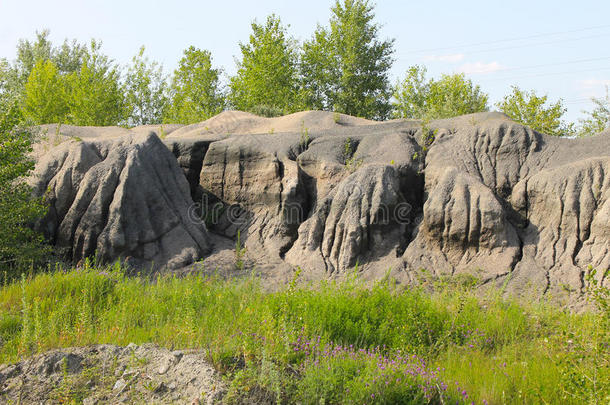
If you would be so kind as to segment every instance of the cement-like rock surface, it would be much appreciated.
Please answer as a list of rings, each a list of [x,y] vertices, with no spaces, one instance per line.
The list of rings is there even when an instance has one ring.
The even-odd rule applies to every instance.
[[[272,273],[291,274],[298,265],[304,273],[316,278],[342,274],[356,266],[367,277],[376,278],[390,270],[397,279],[414,283],[421,268],[439,276],[467,273],[518,294],[549,295],[578,301],[586,287],[585,274],[589,265],[598,269],[599,279],[610,264],[610,137],[605,133],[586,139],[563,139],[539,134],[499,113],[483,113],[427,123],[411,120],[376,122],[325,112],[303,112],[277,118],[265,118],[230,110],[199,124],[180,127],[108,128],[49,127],[56,132],[53,145],[38,150],[36,191],[47,195],[52,208],[44,224],[48,236],[75,261],[96,251],[108,260],[128,255],[141,261],[179,267],[193,260],[219,257],[209,241],[239,238],[250,264]],[[195,212],[208,226],[188,220]],[[222,242],[223,256],[226,263],[226,242]],[[162,139],[144,134],[152,130]]]
[[[111,140],[72,140],[61,144],[47,153],[39,160],[31,180],[36,195],[44,196],[49,206],[49,213],[38,225],[64,255],[76,262],[88,257],[96,257],[107,262],[117,259],[127,259],[137,266],[179,268],[189,264],[211,251],[211,245],[204,224],[189,214],[192,203],[188,181],[173,155],[154,133],[124,135]]]

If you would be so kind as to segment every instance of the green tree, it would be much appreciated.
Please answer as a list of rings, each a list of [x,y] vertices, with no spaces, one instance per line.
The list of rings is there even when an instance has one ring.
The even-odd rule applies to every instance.
[[[21,39],[17,46],[17,58],[7,72],[7,78],[8,86],[13,94],[22,95],[26,83],[29,78],[32,71],[38,62],[51,60],[60,74],[64,75],[80,69],[82,62],[86,58],[88,51],[86,46],[78,43],[76,40],[69,41],[66,39],[61,47],[54,47],[52,43],[49,39],[50,30],[44,30],[40,32],[36,32],[36,38],[33,42],[27,39]]]
[[[2,58],[0,61],[0,113],[5,112],[9,107],[16,99],[16,95],[14,93],[14,88],[11,84],[11,67],[9,63],[6,59]]]
[[[282,26],[279,16],[269,15],[265,24],[259,24],[255,21],[251,24],[252,30],[248,43],[240,43],[242,58],[237,64],[237,74],[230,79],[230,93],[229,98],[233,107],[239,110],[248,111],[265,115],[280,115],[298,110],[298,55],[294,41],[287,36],[287,30]]]
[[[158,63],[149,61],[144,55],[145,48],[142,46],[138,54],[132,58],[132,64],[127,71],[125,80],[126,92],[126,100],[130,115],[128,121],[130,125],[136,125],[157,124],[162,122],[164,111],[167,105],[167,86],[162,67]]]
[[[170,91],[170,103],[166,111],[164,122],[189,124],[202,121],[221,112],[225,106],[225,98],[220,83],[221,70],[213,68],[211,53],[206,50],[200,50],[192,46],[184,51],[184,55],[181,59],[172,79]]]
[[[608,87],[606,87],[606,94],[605,98],[591,98],[595,105],[594,111],[586,112],[588,117],[580,120],[579,136],[590,136],[595,135],[609,128],[610,128],[610,96],[608,91]]]
[[[15,100],[20,100],[23,96],[25,83],[26,83],[32,70],[38,61],[50,60],[52,48],[48,37],[48,31],[44,31],[40,33],[36,32],[37,39],[33,42],[21,38],[17,46],[17,58],[13,63],[9,63],[6,59],[0,60],[0,96],[1,98],[0,103],[4,104],[5,110],[11,106]]]
[[[39,60],[31,71],[30,76],[25,86],[23,106],[23,110],[25,117],[38,124],[57,123],[65,122],[68,111],[68,107],[66,102],[65,85],[64,80],[60,75],[56,66],[51,60]]]
[[[538,96],[533,90],[528,92],[522,90],[516,86],[512,86],[512,92],[497,104],[498,109],[508,115],[514,120],[539,132],[555,136],[566,136],[573,135],[575,132],[573,124],[569,124],[562,120],[562,117],[567,110],[564,106],[561,99],[554,103],[548,102],[548,95]]]
[[[428,107],[430,95],[431,80],[426,80],[426,68],[422,66],[416,65],[410,67],[407,71],[405,79],[395,85],[394,90],[393,114],[394,118],[424,118],[428,113]]]
[[[15,73],[18,81],[21,85],[25,85],[35,65],[40,61],[50,60],[52,55],[52,44],[48,37],[49,35],[49,30],[44,30],[41,32],[36,31],[36,40],[32,42],[32,41],[25,39],[19,40],[17,47],[17,58],[14,65]]]
[[[442,75],[439,80],[426,79],[426,68],[418,65],[410,67],[407,71],[405,79],[397,83],[394,88],[393,117],[399,118],[437,119],[453,117],[477,112],[488,111],[488,95],[481,90],[479,85],[474,85],[470,79],[466,79],[465,74]]]
[[[371,119],[384,119],[388,117],[391,110],[390,100],[391,94],[389,79],[389,71],[393,62],[394,40],[379,40],[379,25],[374,23],[374,7],[366,0],[336,0],[335,5],[331,8],[332,14],[329,28],[318,27],[312,39],[304,43],[301,67],[303,86],[303,95],[309,108],[330,110]]]
[[[101,44],[92,40],[91,46],[79,70],[68,74],[65,78],[67,97],[67,101],[69,112],[66,122],[74,125],[97,126],[117,125],[125,120],[127,111],[124,96],[124,90],[120,82],[120,72],[118,66],[108,59],[108,57],[100,53]]]
[[[89,51],[86,45],[78,43],[76,40],[69,41],[65,39],[61,47],[54,47],[51,55],[51,59],[57,67],[60,73],[67,74],[76,71],[80,69],[84,60],[88,57]]]
[[[14,271],[25,263],[41,259],[48,251],[43,242],[43,238],[28,226],[44,215],[45,211],[42,201],[31,197],[31,188],[25,183],[25,178],[34,167],[34,163],[28,155],[32,149],[32,137],[30,132],[19,126],[23,118],[15,102],[11,107],[0,115],[0,269]]]

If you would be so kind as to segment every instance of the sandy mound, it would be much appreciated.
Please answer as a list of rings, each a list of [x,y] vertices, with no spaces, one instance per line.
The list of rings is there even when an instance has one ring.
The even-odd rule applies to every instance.
[[[201,123],[187,126],[173,132],[169,137],[189,137],[213,134],[261,134],[312,131],[320,131],[335,128],[376,124],[378,122],[336,113],[317,111],[305,111],[279,117],[270,118],[260,117],[250,113],[238,111],[226,111]]]

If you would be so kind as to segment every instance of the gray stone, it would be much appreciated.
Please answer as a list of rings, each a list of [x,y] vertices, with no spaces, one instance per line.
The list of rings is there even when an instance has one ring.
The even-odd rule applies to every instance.
[[[121,378],[122,379],[117,380],[114,385],[112,389],[115,392],[119,393],[123,391],[127,385],[127,382]]]
[[[211,250],[211,245],[204,225],[190,214],[192,203],[189,185],[174,156],[154,134],[138,134],[111,140],[67,142],[54,149],[38,162],[32,181],[36,195],[44,196],[49,204],[49,213],[38,225],[63,254],[75,261],[96,255],[100,259],[107,262],[122,258],[139,266],[177,268],[190,264]]]
[[[583,298],[587,266],[597,267],[599,281],[608,284],[602,273],[610,266],[609,228],[610,218],[610,136],[606,133],[585,139],[564,139],[542,135],[498,113],[482,113],[424,123],[412,119],[377,122],[324,112],[302,112],[274,119],[230,110],[199,124],[163,128],[163,143],[151,131],[161,132],[161,127],[121,128],[44,127],[59,134],[53,142],[60,144],[41,154],[49,144],[36,146],[38,161],[33,183],[35,195],[46,195],[50,205],[48,215],[39,225],[54,244],[75,262],[96,253],[104,260],[124,259],[135,267],[150,266],[185,270],[187,264],[202,258],[203,266],[213,271],[222,266],[228,276],[237,270],[234,248],[238,233],[244,250],[241,262],[278,282],[291,278],[296,265],[303,269],[303,276],[313,279],[344,274],[357,265],[364,278],[376,279],[390,270],[402,282],[418,282],[420,268],[436,276],[475,275],[484,284],[503,284],[511,294],[551,295],[573,304]],[[197,220],[204,217],[207,227]]]

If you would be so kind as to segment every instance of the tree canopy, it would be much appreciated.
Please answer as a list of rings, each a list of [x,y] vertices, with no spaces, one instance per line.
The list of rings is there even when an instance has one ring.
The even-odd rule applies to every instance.
[[[119,67],[100,51],[101,44],[92,40],[90,47],[83,56],[79,56],[78,68],[73,71],[61,71],[53,59],[39,59],[32,68],[20,96],[25,117],[38,124],[51,123],[66,123],[78,125],[116,125],[124,121],[127,116],[123,85],[122,87]],[[66,54],[77,52],[65,50]]]
[[[605,98],[591,98],[595,105],[595,108],[591,111],[585,111],[587,117],[580,120],[580,125],[579,136],[590,136],[595,135],[609,128],[610,128],[610,96],[608,91],[608,87],[606,87],[606,94]]]
[[[44,215],[45,210],[41,200],[31,198],[31,188],[25,183],[25,178],[34,167],[34,163],[28,155],[32,148],[32,133],[20,126],[23,118],[16,102],[6,110],[0,112],[0,270],[15,270],[21,264],[41,259],[48,252],[43,243],[43,238],[28,226]]]
[[[166,78],[164,77],[162,66],[144,56],[145,48],[143,45],[138,54],[132,58],[132,62],[127,71],[125,79],[126,102],[129,115],[129,125],[135,125],[158,124],[162,122],[164,113],[168,103]]]
[[[274,15],[269,15],[264,25],[255,21],[251,24],[252,32],[247,43],[240,43],[242,58],[237,63],[237,74],[230,78],[230,88],[229,99],[232,106],[238,110],[249,111],[266,115],[281,115],[299,110],[298,89],[298,71],[297,67],[298,57],[295,41],[288,37],[286,29],[281,23],[280,18]]]
[[[50,33],[48,29],[36,33],[36,39],[32,41],[25,39],[20,40],[17,46],[17,57],[14,63],[10,68],[8,74],[8,82],[13,91],[18,93],[22,91],[34,67],[40,62],[51,61],[61,75],[72,73],[80,69],[82,63],[89,53],[89,48],[85,45],[79,43],[75,40],[70,41],[66,38],[60,47],[55,47],[48,38]]]
[[[389,80],[389,71],[393,63],[394,39],[379,40],[379,25],[373,22],[375,17],[373,6],[366,0],[337,0],[331,10],[332,14],[329,27],[318,27],[311,40],[304,43],[301,70],[304,97],[308,108],[330,110],[371,119],[386,119],[390,115],[391,107],[390,102],[391,92]]]
[[[129,126],[164,123],[193,123],[202,121],[228,108],[248,111],[265,116],[277,116],[307,109],[331,111],[378,120],[393,118],[440,119],[489,110],[489,95],[463,74],[444,74],[437,78],[428,78],[425,66],[412,65],[394,86],[389,86],[389,72],[393,63],[394,39],[379,39],[380,27],[375,21],[374,5],[367,0],[334,0],[328,26],[318,26],[312,37],[301,44],[292,38],[278,16],[270,14],[263,23],[252,22],[248,41],[240,44],[240,58],[236,59],[236,75],[226,78],[222,68],[213,66],[211,52],[192,47],[186,48],[173,74],[165,76],[161,65],[147,57],[143,46],[128,65],[122,67],[101,52],[101,42],[92,40],[89,46],[67,38],[59,47],[50,42],[48,30],[37,32],[35,38],[19,40],[15,61],[0,58],[0,110],[6,110],[17,101],[25,119],[34,124],[61,123],[80,125],[118,125]],[[552,103],[547,97],[513,87],[510,94],[495,105],[514,119],[539,131],[553,135],[593,135],[607,128],[610,121],[610,102],[608,97],[593,99],[594,107],[576,126],[562,120],[566,109],[562,100]]]
[[[426,79],[426,67],[416,65],[409,68],[404,79],[396,84],[394,88],[394,118],[436,119],[445,118],[484,111],[488,111],[488,95],[463,74],[442,75],[439,80]]]
[[[68,107],[65,81],[60,74],[55,64],[50,60],[39,60],[33,68],[25,85],[23,108],[24,115],[33,122],[41,124],[65,122],[68,114]]]
[[[225,106],[225,100],[220,81],[221,70],[212,67],[212,57],[210,52],[206,50],[201,50],[192,46],[185,50],[172,79],[170,91],[170,103],[167,109],[164,120],[165,122],[189,124],[202,121],[222,111]]]
[[[512,86],[512,92],[497,104],[498,109],[508,115],[513,119],[518,122],[528,126],[535,130],[548,135],[561,136],[566,136],[573,135],[575,131],[573,124],[569,124],[563,121],[562,118],[567,109],[565,108],[561,99],[553,103],[549,102],[548,95],[539,96],[533,91],[524,91],[516,86]]]
[[[116,125],[124,121],[127,117],[127,113],[123,87],[120,81],[120,69],[104,55],[97,52],[97,48],[92,44],[92,49],[81,66],[80,70],[73,72],[66,76],[66,84],[69,110],[67,123],[78,125],[95,125],[99,126]]]

